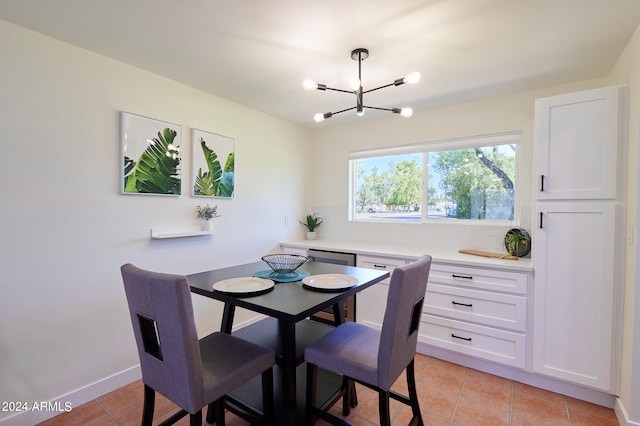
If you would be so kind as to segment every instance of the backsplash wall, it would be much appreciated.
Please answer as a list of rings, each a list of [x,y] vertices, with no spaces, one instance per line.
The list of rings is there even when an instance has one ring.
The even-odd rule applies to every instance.
[[[504,252],[503,239],[505,234],[512,226],[507,224],[491,225],[472,223],[468,224],[432,223],[405,223],[359,222],[348,221],[347,206],[314,206],[312,210],[322,216],[325,220],[318,232],[318,239],[331,241],[350,242],[361,244],[369,244],[373,247],[385,247],[428,252],[434,250],[456,252],[460,249],[472,249],[499,252]],[[522,206],[523,213],[522,218],[518,226],[531,231],[531,206]]]

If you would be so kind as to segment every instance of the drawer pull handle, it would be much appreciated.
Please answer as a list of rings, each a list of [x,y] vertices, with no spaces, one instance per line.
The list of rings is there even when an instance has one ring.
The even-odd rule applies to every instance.
[[[470,304],[463,303],[457,302],[452,300],[452,304],[454,305],[458,305],[467,307],[471,307],[474,305]]]
[[[466,279],[471,280],[474,278],[471,276],[462,275],[452,274],[452,277],[455,278]]]
[[[382,265],[374,264],[374,266],[373,264],[374,268],[382,269],[386,269],[387,267],[386,265]]]
[[[468,337],[470,338],[461,337],[456,335],[452,333],[451,336],[453,338],[454,338],[467,341],[470,342],[472,341],[472,338]]]

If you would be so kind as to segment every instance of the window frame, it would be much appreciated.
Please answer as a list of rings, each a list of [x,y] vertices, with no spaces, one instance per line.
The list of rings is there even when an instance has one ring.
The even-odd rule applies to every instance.
[[[352,222],[365,223],[392,223],[435,224],[439,223],[443,224],[512,226],[520,222],[520,171],[521,167],[520,158],[523,136],[522,130],[509,132],[457,138],[380,148],[353,151],[349,153],[349,181],[348,220]],[[429,152],[447,151],[477,147],[504,145],[516,144],[515,159],[514,192],[514,212],[512,220],[464,219],[447,220],[428,218],[428,196]],[[388,220],[364,219],[358,218],[357,201],[357,172],[356,161],[371,158],[399,155],[404,154],[422,154],[422,201],[420,219],[400,219]]]

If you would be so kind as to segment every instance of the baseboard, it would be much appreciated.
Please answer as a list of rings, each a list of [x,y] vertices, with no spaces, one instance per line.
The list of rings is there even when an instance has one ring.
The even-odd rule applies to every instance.
[[[617,417],[618,421],[621,426],[640,426],[640,422],[636,422],[629,419],[628,412],[622,404],[619,398],[614,408],[615,413]]]
[[[461,365],[532,386],[544,389],[613,409],[617,402],[616,396],[600,391],[573,384],[520,369],[503,365],[488,361],[418,342],[417,352]]]
[[[41,409],[32,410],[33,405],[26,411],[21,412],[14,415],[0,420],[0,425],[5,426],[13,426],[36,425],[52,418],[60,414],[66,410],[70,410],[113,391],[137,380],[141,378],[140,366],[137,365],[130,368],[58,397],[50,401],[45,402]],[[38,407],[40,403],[31,403]]]

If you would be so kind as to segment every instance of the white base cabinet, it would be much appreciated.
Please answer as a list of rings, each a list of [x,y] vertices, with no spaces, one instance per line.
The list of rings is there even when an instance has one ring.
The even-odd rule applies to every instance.
[[[433,263],[431,269],[423,311],[419,341],[427,344],[506,365],[521,368],[526,368],[527,314],[527,298],[529,274],[509,270],[475,268],[453,264]]]
[[[527,344],[527,298],[529,273],[508,270],[476,268],[458,265],[432,262],[419,331],[419,342],[514,367],[525,368]],[[381,329],[389,287],[389,278],[358,294],[358,308],[357,321],[373,328]],[[392,273],[394,268],[413,261],[409,259],[357,255],[357,266],[388,271]]]
[[[611,234],[615,228],[615,206],[610,202],[592,203],[539,203],[538,209],[543,225],[536,230],[534,248],[536,283],[534,294],[533,371],[606,391],[612,390],[614,310],[615,267],[615,236]]]

